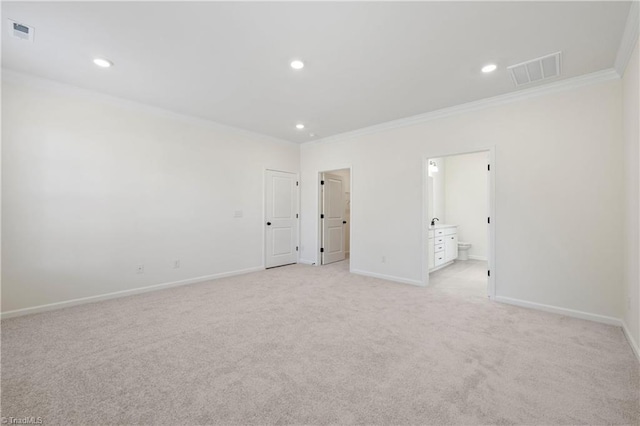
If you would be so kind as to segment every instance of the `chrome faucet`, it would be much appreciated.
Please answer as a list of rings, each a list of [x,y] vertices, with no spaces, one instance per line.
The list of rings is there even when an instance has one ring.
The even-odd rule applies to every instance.
[[[431,226],[435,226],[435,221],[439,221],[439,218],[435,217],[431,220]]]

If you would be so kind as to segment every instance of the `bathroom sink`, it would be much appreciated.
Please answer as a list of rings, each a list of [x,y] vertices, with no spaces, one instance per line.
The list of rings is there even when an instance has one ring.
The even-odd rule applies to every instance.
[[[435,229],[451,227],[456,226],[457,225],[440,224],[436,224],[438,225],[432,226],[430,224],[429,229],[431,230]]]

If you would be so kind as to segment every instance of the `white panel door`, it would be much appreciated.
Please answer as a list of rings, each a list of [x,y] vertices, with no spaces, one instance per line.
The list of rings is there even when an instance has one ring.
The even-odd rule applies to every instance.
[[[343,177],[327,173],[323,173],[322,179],[324,183],[322,186],[322,211],[321,215],[322,229],[322,264],[326,264],[343,260],[345,259],[344,227],[346,223],[345,219],[344,186]]]
[[[266,234],[266,255],[265,264],[267,268],[290,264],[297,262],[297,255],[296,246],[298,230],[298,221],[297,216],[298,204],[297,200],[298,196],[296,174],[266,170],[266,185],[265,194],[266,206],[265,210],[266,214],[265,220]]]

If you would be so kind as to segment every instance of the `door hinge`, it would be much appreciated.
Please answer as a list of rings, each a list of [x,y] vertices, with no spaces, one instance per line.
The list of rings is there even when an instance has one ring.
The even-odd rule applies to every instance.
[[[322,254],[324,252],[324,248],[321,248],[320,251]]]
[[[325,184],[325,181],[323,180],[321,180],[320,184],[323,185]]]
[[[490,221],[490,217],[488,217],[488,221],[489,225],[491,222]]]
[[[324,214],[321,214],[320,217],[322,219],[324,219]]]
[[[299,218],[299,214],[296,214],[296,218]]]
[[[491,275],[490,274],[490,270],[488,270],[488,274],[489,278]]]
[[[490,164],[487,165],[487,170],[490,171]]]
[[[296,186],[299,186],[299,182],[297,180],[296,182]]]
[[[296,251],[298,251],[298,246],[296,246]]]

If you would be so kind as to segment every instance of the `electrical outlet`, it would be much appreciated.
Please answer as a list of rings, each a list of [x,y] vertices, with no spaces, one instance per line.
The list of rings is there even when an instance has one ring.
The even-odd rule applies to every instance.
[[[178,259],[174,260],[173,264],[173,268],[176,269],[180,268],[180,261],[181,260]]]
[[[144,265],[138,265],[136,271],[137,274],[143,274],[144,272]]]

